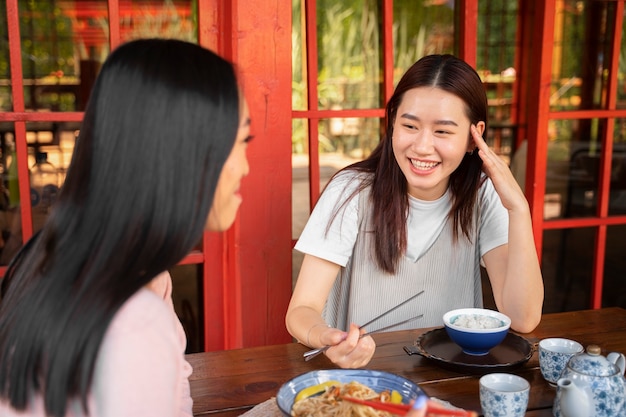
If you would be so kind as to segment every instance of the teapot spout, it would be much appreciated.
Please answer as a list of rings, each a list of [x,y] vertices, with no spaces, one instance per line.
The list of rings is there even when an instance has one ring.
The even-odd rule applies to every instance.
[[[589,399],[586,392],[578,387],[569,378],[562,378],[557,381],[558,391],[558,398],[561,417],[591,417]]]

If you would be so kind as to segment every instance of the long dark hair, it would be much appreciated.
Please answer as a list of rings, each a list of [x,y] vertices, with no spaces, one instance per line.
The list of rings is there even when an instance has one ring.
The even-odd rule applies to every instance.
[[[38,392],[43,394],[46,412],[53,416],[64,416],[69,399],[80,398],[85,409],[98,350],[111,320],[125,301],[160,273],[176,265],[201,239],[221,169],[235,141],[239,122],[239,90],[233,65],[198,45],[175,40],[150,39],[133,41],[118,47],[106,60],[92,91],[66,179],[52,212],[41,232],[29,241],[12,261],[3,280],[0,308],[0,395],[19,411],[25,409],[31,396]]]
[[[485,121],[485,133],[487,129],[487,97],[481,80],[475,70],[464,61],[451,55],[431,55],[421,58],[408,69],[400,80],[386,107],[385,131],[379,144],[366,159],[348,166],[343,170],[353,170],[374,174],[365,177],[355,193],[371,185],[370,199],[372,204],[374,233],[376,234],[374,253],[377,263],[381,269],[389,273],[394,273],[399,259],[405,253],[407,246],[407,234],[406,225],[409,207],[407,182],[395,158],[392,146],[393,127],[398,108],[406,92],[415,88],[427,86],[436,87],[453,94],[463,100],[467,117],[474,124],[480,121]],[[450,176],[449,187],[451,192],[452,206],[449,215],[453,220],[453,231],[455,241],[459,236],[459,231],[471,240],[471,226],[478,190],[480,186],[482,161],[476,152],[466,154],[458,168]]]

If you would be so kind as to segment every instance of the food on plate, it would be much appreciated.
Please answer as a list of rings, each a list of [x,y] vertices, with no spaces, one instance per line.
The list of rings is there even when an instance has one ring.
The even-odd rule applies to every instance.
[[[493,329],[504,326],[504,324],[501,320],[497,318],[484,315],[476,314],[461,314],[454,319],[451,323],[457,326],[472,329]]]
[[[315,385],[313,385],[299,391],[295,398],[294,402],[297,402],[303,399],[310,397],[314,395],[320,394],[326,390],[329,387],[341,385],[339,381],[331,380]]]
[[[343,416],[376,417],[389,417],[394,415],[388,412],[376,410],[370,407],[353,403],[340,399],[343,395],[357,398],[398,404],[402,403],[402,395],[394,390],[386,390],[379,393],[367,386],[355,381],[344,383],[329,381],[324,383],[305,388],[298,393],[294,402],[291,413],[292,417],[319,417]]]

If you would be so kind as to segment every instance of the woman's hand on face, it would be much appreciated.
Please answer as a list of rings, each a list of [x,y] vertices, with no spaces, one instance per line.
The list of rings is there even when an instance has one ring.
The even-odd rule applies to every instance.
[[[472,137],[479,151],[479,155],[483,162],[483,170],[486,174],[491,179],[504,207],[509,211],[521,209],[528,210],[528,203],[524,194],[514,177],[510,169],[503,159],[493,152],[489,147],[474,124],[470,128]]]
[[[368,364],[372,357],[375,351],[376,345],[373,339],[369,336],[360,338],[361,334],[367,331],[364,329],[360,329],[357,325],[352,324],[344,340],[337,344],[329,343],[328,344],[333,346],[324,353],[333,363],[343,368],[359,368]],[[324,343],[327,343],[323,335],[320,340]]]

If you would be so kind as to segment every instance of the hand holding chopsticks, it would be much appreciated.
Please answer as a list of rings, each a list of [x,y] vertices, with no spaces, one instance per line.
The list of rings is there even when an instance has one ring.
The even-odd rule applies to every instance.
[[[365,327],[371,324],[392,312],[406,304],[421,295],[424,291],[422,290],[401,303],[379,315],[362,325],[358,327],[361,328]],[[423,316],[421,313],[420,315],[416,316],[410,318],[397,323],[380,328],[379,329],[362,334],[359,338],[361,338],[371,334],[389,329],[406,323],[410,321],[414,320]],[[305,362],[324,352],[332,346],[327,345],[320,348],[315,349],[305,352],[303,356],[304,356]]]

